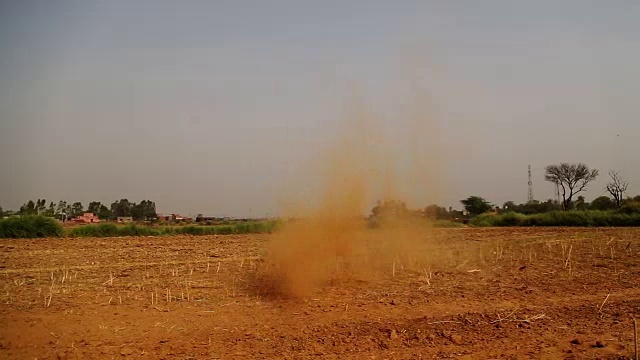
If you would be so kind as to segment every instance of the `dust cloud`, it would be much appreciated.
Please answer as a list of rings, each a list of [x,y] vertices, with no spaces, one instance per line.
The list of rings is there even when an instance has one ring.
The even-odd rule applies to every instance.
[[[324,149],[318,161],[314,161],[313,175],[318,177],[318,189],[310,185],[308,192],[298,193],[287,200],[287,207],[284,211],[286,222],[283,229],[272,237],[265,259],[268,268],[264,284],[271,292],[286,297],[306,297],[331,279],[348,274],[360,276],[375,276],[394,273],[396,268],[418,270],[425,266],[422,256],[427,254],[431,230],[426,221],[414,212],[396,213],[374,230],[367,218],[377,201],[400,200],[412,207],[423,208],[442,190],[437,177],[443,164],[439,163],[437,136],[434,117],[429,108],[428,98],[412,83],[399,103],[391,106],[393,114],[385,117],[383,111],[377,111],[358,94],[354,93],[347,107],[344,118],[336,132],[332,142]]]

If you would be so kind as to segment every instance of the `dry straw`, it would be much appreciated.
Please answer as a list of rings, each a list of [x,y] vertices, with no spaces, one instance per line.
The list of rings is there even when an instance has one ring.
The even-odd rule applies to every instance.
[[[633,319],[634,327],[634,352],[635,360],[640,360],[639,358],[638,351],[638,336],[637,321],[634,317]]]

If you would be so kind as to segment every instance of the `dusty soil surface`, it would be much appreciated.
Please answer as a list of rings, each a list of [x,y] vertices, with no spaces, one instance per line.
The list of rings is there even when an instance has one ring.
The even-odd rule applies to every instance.
[[[260,359],[264,358],[395,359],[431,358],[502,359],[540,358],[625,359],[633,357],[633,317],[640,319],[640,229],[545,229],[525,228],[480,229],[438,229],[428,248],[433,260],[412,267],[400,261],[382,264],[366,274],[349,270],[349,259],[336,262],[335,275],[308,297],[293,299],[265,292],[260,281],[264,267],[263,254],[269,235],[137,238],[8,240],[0,241],[0,359],[109,359],[113,358],[150,359]]]

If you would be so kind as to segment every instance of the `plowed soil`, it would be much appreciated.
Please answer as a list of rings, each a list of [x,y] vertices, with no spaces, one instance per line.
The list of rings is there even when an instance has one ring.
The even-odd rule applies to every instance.
[[[65,239],[7,240],[0,241],[0,359],[262,359],[266,358],[391,359],[436,358],[499,359],[545,358],[552,359],[627,359],[633,356],[633,317],[640,318],[640,229],[514,228],[490,229],[442,229],[428,236],[436,238],[427,249],[433,261],[414,267],[399,262],[383,263],[366,273],[350,270],[349,259],[336,259],[335,275],[308,297],[293,299],[265,291],[263,253],[270,235],[145,237]]]

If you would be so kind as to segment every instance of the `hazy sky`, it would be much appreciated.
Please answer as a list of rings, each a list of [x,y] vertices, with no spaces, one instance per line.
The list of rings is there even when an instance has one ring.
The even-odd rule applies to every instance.
[[[16,209],[29,199],[80,201],[155,200],[160,212],[241,216],[258,216],[279,211],[276,196],[314,157],[340,127],[354,87],[394,132],[394,108],[403,102],[403,81],[415,81],[429,97],[428,116],[437,128],[443,179],[449,185],[430,200],[460,208],[459,199],[478,194],[499,205],[508,200],[527,201],[527,165],[534,167],[534,196],[542,200],[553,197],[553,188],[544,182],[544,165],[560,162],[584,162],[601,171],[600,179],[589,188],[587,200],[603,194],[607,170],[618,169],[629,181],[631,194],[640,194],[640,1],[606,1],[188,1],[33,1],[0,1],[0,207]]]

